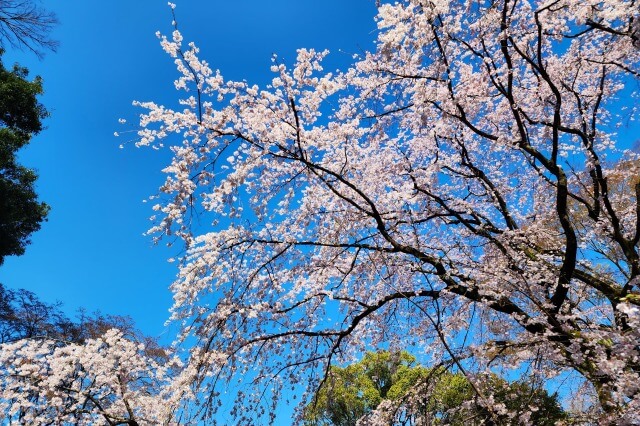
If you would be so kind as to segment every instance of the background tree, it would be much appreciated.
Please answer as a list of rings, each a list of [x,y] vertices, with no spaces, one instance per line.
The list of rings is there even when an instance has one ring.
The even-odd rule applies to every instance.
[[[368,419],[384,400],[392,409],[390,413],[384,413],[388,418],[387,424],[406,425],[435,425],[439,424],[470,425],[490,424],[493,420],[489,411],[478,404],[474,390],[466,377],[460,373],[452,373],[443,367],[428,369],[417,364],[415,357],[406,352],[366,352],[362,361],[343,367],[332,366],[322,385],[304,412],[305,425],[355,426],[360,421],[366,424]],[[556,395],[551,396],[544,390],[522,382],[510,383],[492,374],[485,382],[491,393],[495,395],[494,404],[501,404],[516,418],[529,411],[531,406],[537,407],[529,420],[536,425],[554,425],[567,418],[566,414],[559,405]],[[503,419],[508,424],[508,416]]]
[[[42,131],[42,120],[48,115],[44,107],[38,102],[37,97],[43,92],[41,79],[37,77],[29,82],[27,69],[15,65],[12,70],[6,70],[0,61],[0,266],[4,261],[5,256],[23,254],[31,234],[40,229],[41,223],[45,220],[49,210],[49,206],[38,200],[35,190],[36,172],[19,164],[16,157],[18,151],[29,143],[32,137]]]
[[[415,358],[406,352],[393,353],[385,351],[375,353],[367,352],[361,361],[344,367],[331,366],[322,386],[315,395],[312,403],[308,405],[305,411],[305,422],[311,425],[322,425],[327,424],[339,426],[355,425],[358,420],[376,408],[383,399],[391,398],[396,399],[401,398],[427,373],[424,368],[416,365]]]
[[[5,49],[9,47],[20,49],[26,49],[34,53],[41,58],[46,50],[51,50],[55,51],[58,45],[57,41],[50,38],[50,33],[58,22],[55,14],[41,7],[37,0],[0,0],[0,48]]]
[[[416,346],[432,365],[453,363],[465,377],[476,377],[498,368],[531,372],[550,383],[560,374],[580,377],[597,393],[601,424],[640,422],[640,328],[640,256],[640,199],[638,192],[615,194],[609,178],[614,174],[638,187],[640,183],[631,170],[613,170],[615,159],[638,160],[616,132],[617,124],[638,118],[636,109],[625,109],[624,99],[635,99],[640,60],[637,38],[638,7],[634,0],[489,1],[485,2],[407,0],[379,5],[376,49],[354,58],[354,65],[344,72],[324,73],[321,62],[327,53],[301,49],[291,67],[274,58],[272,83],[263,88],[244,82],[227,81],[199,58],[196,46],[185,47],[179,30],[160,42],[179,67],[175,87],[185,91],[176,110],[150,102],[139,104],[149,110],[142,116],[139,145],[173,145],[171,136],[179,132],[157,206],[156,234],[182,238],[187,248],[174,285],[173,318],[184,324],[182,338],[198,342],[192,353],[191,368],[212,416],[224,381],[248,380],[255,390],[236,392],[237,423],[252,423],[255,415],[239,408],[252,406],[257,413],[273,412],[285,386],[314,387],[332,364],[389,340],[397,347]],[[622,255],[617,266],[593,249],[594,245]],[[482,405],[491,410],[493,396],[476,389]],[[588,213],[580,223],[572,211],[574,201]]]
[[[51,304],[43,302],[32,292],[22,289],[12,290],[0,283],[0,344],[14,342],[25,339],[48,339],[81,344],[87,340],[98,338],[111,329],[118,329],[125,337],[144,345],[149,356],[156,356],[160,358],[167,358],[166,349],[161,346],[155,338],[145,335],[137,329],[131,317],[127,316],[105,314],[98,312],[88,313],[84,310],[80,309],[76,318],[71,319],[63,313],[61,301]]]
[[[27,338],[46,337],[65,339],[65,336],[76,334],[73,323],[66,317],[60,309],[61,303],[49,304],[43,302],[33,293],[23,289],[15,290],[9,289],[0,283],[0,344]]]

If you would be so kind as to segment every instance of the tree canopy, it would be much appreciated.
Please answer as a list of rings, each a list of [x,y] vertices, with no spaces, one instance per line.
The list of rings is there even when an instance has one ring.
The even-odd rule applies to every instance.
[[[31,234],[40,229],[41,224],[47,217],[49,206],[39,200],[35,190],[37,175],[35,171],[18,163],[17,152],[29,143],[32,137],[42,131],[42,121],[48,114],[37,98],[43,91],[41,79],[37,77],[32,81],[28,81],[28,69],[15,65],[10,71],[0,62],[0,266],[7,255],[22,255],[30,241]]]
[[[361,361],[344,367],[331,366],[322,386],[315,395],[312,402],[305,409],[305,422],[310,425],[329,425],[344,426],[355,425],[358,420],[375,409],[385,399],[391,399],[396,400],[404,397],[417,382],[427,374],[427,369],[417,365],[415,358],[406,352],[393,353],[385,351],[375,353],[367,352]]]
[[[293,64],[274,57],[271,84],[261,88],[248,82],[229,81],[202,60],[194,44],[185,45],[180,30],[160,39],[164,50],[177,62],[180,109],[143,101],[139,146],[171,146],[173,157],[156,208],[156,235],[182,239],[187,249],[174,285],[173,318],[185,323],[182,338],[195,337],[192,364],[198,371],[203,397],[213,402],[224,382],[249,374],[256,390],[239,392],[236,404],[269,412],[285,388],[315,384],[316,372],[365,348],[391,341],[401,347],[416,346],[436,364],[449,361],[477,376],[490,369],[533,370],[542,380],[553,382],[559,374],[582,378],[568,392],[589,390],[598,395],[591,408],[600,421],[632,422],[640,411],[639,314],[640,181],[632,169],[616,168],[617,160],[636,161],[638,156],[617,133],[618,123],[634,121],[638,114],[624,99],[636,99],[639,70],[638,9],[634,1],[504,1],[480,2],[407,0],[378,6],[376,50],[355,56],[352,67],[342,72],[324,72],[322,64],[327,52],[301,48]],[[612,183],[614,177],[635,189],[618,192]],[[490,408],[492,392],[477,395]],[[251,421],[238,413],[239,423]],[[615,260],[602,253],[618,253]],[[212,402],[208,416],[218,409]]]
[[[417,364],[415,357],[405,351],[399,352],[380,351],[366,353],[361,361],[344,367],[332,366],[317,393],[304,411],[304,423],[310,426],[354,426],[360,421],[366,423],[381,404],[393,408],[391,413],[374,413],[389,418],[386,424],[411,425],[419,424],[430,425],[446,424],[457,425],[471,425],[490,424],[493,420],[488,409],[480,405],[469,380],[460,372],[452,373],[443,367],[427,368]],[[559,404],[556,395],[551,396],[544,389],[536,388],[524,382],[509,383],[493,374],[487,382],[491,392],[495,395],[494,404],[501,404],[517,415],[528,413],[528,420],[537,425],[554,425],[568,417]],[[535,413],[530,412],[531,406],[536,407]]]

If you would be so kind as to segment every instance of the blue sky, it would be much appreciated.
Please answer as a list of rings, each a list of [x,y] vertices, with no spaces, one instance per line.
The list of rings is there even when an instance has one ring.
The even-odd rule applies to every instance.
[[[39,171],[38,193],[52,208],[49,219],[33,237],[25,255],[7,258],[0,270],[0,282],[11,288],[24,288],[34,292],[45,302],[62,301],[69,316],[81,307],[106,313],[131,316],[145,333],[170,339],[172,334],[163,328],[172,299],[168,287],[176,273],[176,266],[165,261],[176,252],[154,244],[143,234],[150,226],[151,206],[141,201],[154,194],[163,180],[161,170],[167,162],[167,154],[133,147],[117,148],[127,137],[114,138],[114,132],[124,130],[117,120],[125,117],[131,127],[141,111],[130,105],[133,100],[172,104],[178,96],[172,84],[176,73],[171,59],[161,50],[155,32],[171,32],[171,15],[166,0],[118,0],[106,2],[79,0],[43,0],[42,6],[57,13],[60,23],[52,36],[60,42],[58,53],[48,53],[42,61],[27,53],[9,51],[2,57],[6,66],[18,62],[44,78],[45,94],[41,100],[51,113],[44,129],[20,155],[22,163]],[[292,62],[297,48],[304,47],[330,50],[329,68],[348,65],[352,54],[371,48],[375,33],[375,2],[371,0],[276,0],[272,1],[244,0],[175,0],[178,23],[186,41],[194,41],[201,49],[201,56],[228,79],[243,79],[263,85],[270,77],[271,54],[276,53],[283,61]]]

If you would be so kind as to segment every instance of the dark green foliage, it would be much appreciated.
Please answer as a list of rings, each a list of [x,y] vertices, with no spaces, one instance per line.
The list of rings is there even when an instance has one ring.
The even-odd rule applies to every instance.
[[[374,410],[383,400],[392,401],[398,409],[395,424],[468,425],[494,424],[494,419],[509,425],[511,421],[508,417],[492,414],[478,403],[478,399],[468,379],[462,373],[453,373],[443,368],[428,369],[417,364],[415,357],[404,351],[396,353],[382,351],[366,353],[362,361],[345,367],[332,366],[326,379],[312,401],[305,409],[304,420],[308,426],[353,426],[362,417]],[[493,395],[495,403],[502,404],[518,418],[534,407],[529,420],[536,425],[553,425],[566,418],[566,414],[559,405],[556,395],[549,395],[545,390],[520,382],[510,383],[496,375],[486,379],[483,391]],[[407,398],[413,393],[414,399]]]
[[[42,121],[48,114],[36,98],[43,92],[41,79],[37,77],[32,81],[28,80],[28,69],[14,66],[12,70],[7,70],[0,60],[0,266],[4,261],[5,256],[23,254],[31,234],[40,229],[41,223],[45,220],[49,210],[49,206],[39,201],[35,189],[37,175],[35,171],[18,164],[16,156],[18,150],[30,142],[31,137],[42,130]]]

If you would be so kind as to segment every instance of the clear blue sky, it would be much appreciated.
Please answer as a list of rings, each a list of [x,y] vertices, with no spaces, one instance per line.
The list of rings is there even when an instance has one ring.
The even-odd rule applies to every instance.
[[[49,53],[41,62],[31,54],[9,51],[2,58],[7,67],[16,61],[44,79],[45,94],[40,101],[52,112],[45,129],[21,154],[21,162],[39,170],[38,193],[52,208],[48,222],[34,235],[25,255],[7,258],[0,270],[0,281],[9,287],[29,289],[46,302],[62,301],[69,316],[81,307],[113,314],[131,315],[142,330],[151,335],[162,335],[172,300],[168,287],[176,273],[175,265],[165,260],[176,253],[166,248],[153,246],[151,238],[141,235],[150,227],[151,206],[141,201],[154,193],[164,179],[160,171],[167,162],[167,155],[129,145],[122,150],[117,147],[128,137],[115,138],[112,133],[123,130],[117,119],[124,118],[134,125],[139,111],[130,104],[134,100],[172,104],[178,95],[172,85],[176,73],[172,61],[160,48],[155,32],[171,33],[171,15],[166,0],[117,0],[106,2],[79,0],[43,0],[42,6],[57,13],[60,24],[52,36],[60,42],[58,53]],[[335,68],[349,63],[351,54],[370,48],[375,37],[375,0],[235,0],[174,0],[179,24],[186,41],[194,41],[201,49],[201,56],[228,79],[243,79],[263,85],[271,76],[269,69],[272,52],[291,64],[299,47],[328,48],[332,53],[328,63]]]

